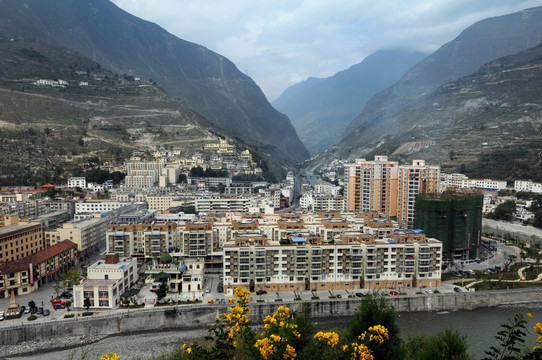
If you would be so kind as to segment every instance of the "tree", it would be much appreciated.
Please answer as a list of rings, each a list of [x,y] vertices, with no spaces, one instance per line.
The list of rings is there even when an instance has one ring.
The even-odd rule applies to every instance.
[[[83,306],[85,307],[87,312],[89,311],[89,309],[92,305],[90,300],[87,296],[84,300]]]
[[[403,358],[402,341],[399,335],[399,328],[396,322],[395,313],[384,297],[377,292],[373,292],[364,297],[357,312],[345,331],[345,335],[347,343],[355,340],[372,326],[379,325],[383,326],[388,329],[389,337],[389,341],[383,345],[373,348],[373,354],[375,359],[398,359]]]
[[[490,218],[492,218],[498,220],[506,220],[508,221],[513,220],[515,213],[516,209],[516,205],[515,201],[511,200],[508,200],[498,205],[497,206],[494,211],[490,214]]]
[[[65,302],[65,306],[68,312],[69,312],[72,304],[72,302],[68,300],[68,301]]]
[[[158,289],[157,288],[156,293],[158,300],[160,300],[166,296],[167,295],[168,287],[165,282],[161,282]]]
[[[187,175],[183,173],[178,176],[177,183],[186,183],[187,181]]]
[[[55,297],[57,297],[59,296],[61,292],[62,284],[59,278],[58,277],[55,281],[53,286]]]
[[[429,360],[435,359],[458,360],[467,360],[472,358],[468,354],[468,346],[466,341],[466,337],[461,335],[457,330],[447,329],[445,332],[436,334],[435,336],[421,335],[415,337],[409,340],[405,345],[406,354],[405,359]]]
[[[34,309],[36,306],[35,302],[32,300],[30,302],[29,300],[28,306],[30,309]]]

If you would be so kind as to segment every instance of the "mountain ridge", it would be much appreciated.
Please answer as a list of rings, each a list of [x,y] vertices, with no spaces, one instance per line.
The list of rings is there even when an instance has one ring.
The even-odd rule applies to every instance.
[[[391,123],[390,119],[398,112],[426,96],[439,86],[463,76],[469,75],[474,72],[485,63],[500,57],[510,55],[534,46],[542,41],[542,7],[536,7],[505,15],[486,19],[479,21],[462,31],[460,35],[440,48],[408,71],[400,81],[373,97],[367,104],[363,110],[351,123],[340,140],[336,144],[339,148],[357,148],[359,144],[363,144],[363,150],[357,151],[361,156],[372,146],[376,145],[385,134],[396,134],[403,130],[398,124]]]
[[[361,62],[326,78],[311,78],[287,88],[273,103],[277,109],[287,114],[296,128],[302,141],[311,153],[318,153],[323,151],[333,143],[342,133],[355,116],[360,112],[371,97],[400,79],[405,72],[428,54],[412,51],[390,50],[381,50],[369,55]]]
[[[42,0],[28,0],[23,3],[15,0],[3,0],[0,4],[0,32],[17,39],[35,40],[67,47],[96,60],[105,67],[115,72],[153,80],[172,95],[179,98],[191,108],[203,116],[220,131],[257,148],[264,149],[261,156],[278,159],[274,164],[281,168],[292,165],[307,158],[308,154],[287,117],[272,108],[260,89],[251,78],[240,72],[231,61],[203,47],[178,38],[156,25],[129,14],[107,0],[82,1],[60,0],[53,2]]]

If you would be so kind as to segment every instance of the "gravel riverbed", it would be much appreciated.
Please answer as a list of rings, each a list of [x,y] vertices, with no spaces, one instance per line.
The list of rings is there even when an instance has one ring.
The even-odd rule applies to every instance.
[[[64,338],[60,337],[54,340],[35,342],[27,342],[16,345],[3,346],[0,355],[0,359],[56,360],[63,359],[77,360],[81,359],[90,360],[99,359],[100,356],[109,352],[116,352],[122,360],[139,359],[151,359],[180,346],[184,343],[188,343],[195,339],[202,338],[207,334],[207,329],[184,331],[180,330],[131,334],[105,337]]]

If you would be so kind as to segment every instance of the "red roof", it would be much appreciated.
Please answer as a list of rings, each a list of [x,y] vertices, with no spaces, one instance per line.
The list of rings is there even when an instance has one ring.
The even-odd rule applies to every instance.
[[[69,240],[65,240],[61,242],[46,248],[30,256],[17,260],[5,262],[0,263],[0,273],[14,273],[19,271],[28,270],[30,262],[31,263],[36,265],[45,261],[72,248],[77,248],[77,244],[76,244]]]

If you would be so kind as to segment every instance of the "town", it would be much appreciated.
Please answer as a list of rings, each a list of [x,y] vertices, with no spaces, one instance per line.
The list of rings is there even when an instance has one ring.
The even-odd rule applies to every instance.
[[[291,171],[281,184],[270,184],[262,179],[260,169],[248,150],[238,151],[225,140],[215,143],[208,143],[184,158],[179,151],[155,152],[145,161],[137,151],[124,165],[112,169],[126,174],[122,184],[87,182],[85,177],[71,177],[63,187],[49,184],[40,188],[8,187],[0,191],[0,294],[2,319],[19,318],[24,314],[48,316],[53,309],[57,315],[73,316],[75,311],[111,311],[122,308],[156,306],[171,303],[201,303],[206,306],[227,301],[236,287],[243,287],[264,301],[284,298],[304,300],[328,296],[334,299],[362,297],[366,293],[376,289],[392,296],[410,292],[426,295],[441,291],[462,292],[469,289],[454,286],[442,287],[442,274],[495,256],[495,249],[482,233],[482,216],[513,199],[516,205],[512,220],[523,224],[533,219],[529,201],[518,199],[510,194],[541,194],[542,184],[517,180],[511,190],[505,180],[471,179],[462,174],[443,174],[438,167],[419,159],[403,165],[384,156],[343,164],[344,171],[320,176],[305,172],[295,175]]]

